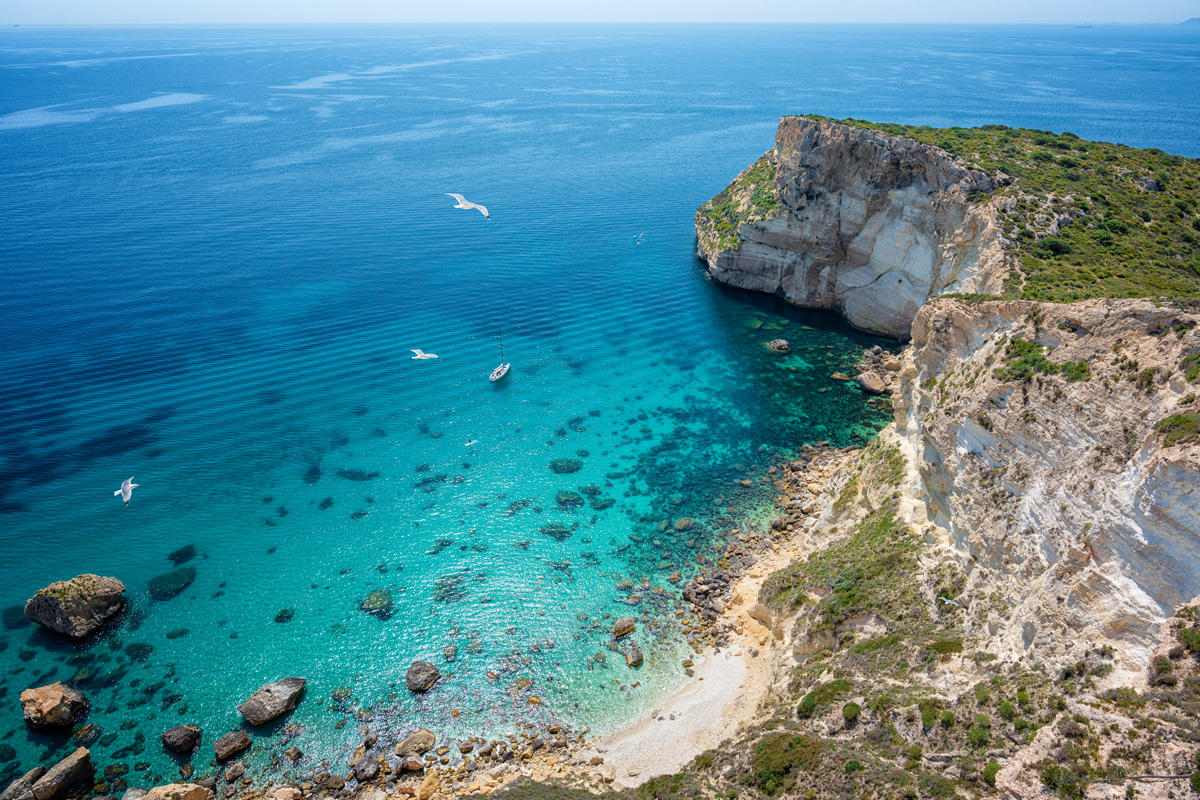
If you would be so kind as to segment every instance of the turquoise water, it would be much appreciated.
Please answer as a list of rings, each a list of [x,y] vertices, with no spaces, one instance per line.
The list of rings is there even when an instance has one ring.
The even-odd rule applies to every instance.
[[[1,777],[63,754],[72,741],[25,731],[16,695],[27,686],[71,678],[92,698],[96,763],[132,766],[131,786],[173,776],[179,766],[160,750],[158,734],[181,721],[202,725],[201,774],[213,740],[240,722],[234,706],[264,682],[292,674],[309,678],[308,696],[285,722],[256,732],[255,770],[292,743],[308,753],[296,774],[327,758],[340,766],[368,726],[387,737],[424,725],[446,737],[509,732],[528,719],[613,731],[678,685],[677,657],[686,648],[669,604],[630,607],[628,582],[674,591],[671,573],[692,574],[732,528],[751,524],[771,496],[762,471],[806,442],[863,443],[888,419],[851,385],[828,379],[873,340],[828,317],[709,285],[694,257],[693,211],[768,146],[779,114],[802,111],[930,124],[1006,122],[1200,155],[1198,37],[1170,29],[944,28],[550,28],[36,29],[0,31],[0,342],[0,553],[0,607],[14,607],[47,582],[91,571],[125,581],[131,609],[94,642],[70,646],[19,622],[0,630]],[[612,618],[637,614],[645,665],[635,673],[605,647]],[[175,568],[167,555],[193,544],[195,581],[175,599],[152,601],[148,581]],[[428,696],[410,697],[402,678],[414,657],[436,662],[446,678]],[[383,621],[358,606],[376,588],[390,591],[396,610]],[[451,190],[489,206],[492,218],[452,209]],[[511,377],[491,386],[501,327]],[[141,485],[127,509],[111,493],[131,474]],[[782,335],[795,350],[781,359],[761,344]],[[581,462],[573,475],[552,472],[555,458]],[[412,361],[409,347],[440,354],[440,361]],[[672,523],[684,516],[697,524],[676,535]]]

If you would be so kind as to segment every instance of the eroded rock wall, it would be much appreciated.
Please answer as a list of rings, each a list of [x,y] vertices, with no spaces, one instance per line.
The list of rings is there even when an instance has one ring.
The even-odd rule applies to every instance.
[[[992,177],[967,169],[942,150],[907,139],[823,120],[784,116],[777,131],[775,148],[766,155],[774,170],[773,190],[777,203],[765,217],[739,224],[735,242],[714,234],[716,213],[711,202],[696,214],[699,252],[714,280],[738,287],[777,294],[797,306],[838,310],[856,327],[906,339],[917,311],[929,297],[947,292],[999,292],[1007,271],[1007,262],[993,204],[973,201],[971,196],[993,189]],[[749,206],[738,194],[734,182],[734,205]]]
[[[1059,669],[1095,646],[1111,645],[1118,653],[1117,683],[1136,681],[1145,669],[1162,624],[1179,605],[1200,594],[1200,446],[1185,442],[1169,446],[1154,426],[1171,415],[1197,409],[1197,385],[1187,382],[1184,357],[1200,350],[1199,316],[1144,301],[1093,301],[1064,305],[996,301],[976,305],[946,298],[921,308],[912,327],[913,346],[906,352],[896,395],[896,432],[904,444],[912,470],[905,490],[910,518],[930,541],[940,540],[955,550],[969,579],[961,600],[966,610],[966,632],[1000,657]],[[1043,345],[1044,364],[1034,354],[1021,363],[1010,348],[1015,341]],[[1024,381],[1013,376],[1022,363],[1035,365]]]

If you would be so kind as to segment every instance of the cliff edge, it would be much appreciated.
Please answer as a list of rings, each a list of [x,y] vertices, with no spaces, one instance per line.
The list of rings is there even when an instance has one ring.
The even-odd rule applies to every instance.
[[[969,168],[942,149],[915,140],[827,120],[795,116],[781,119],[774,147],[695,214],[699,253],[714,280],[741,288],[773,293],[798,306],[839,310],[855,327],[906,339],[917,311],[929,297],[946,292],[983,293],[999,292],[1009,271],[996,208],[985,194],[1007,179]]]

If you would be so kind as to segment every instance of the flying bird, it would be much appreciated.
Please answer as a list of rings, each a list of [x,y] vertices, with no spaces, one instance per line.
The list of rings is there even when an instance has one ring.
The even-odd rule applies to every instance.
[[[489,213],[486,207],[482,205],[476,204],[466,200],[461,194],[453,193],[445,193],[458,201],[454,208],[466,210],[476,209],[480,211],[486,219],[490,219]]]
[[[943,596],[940,596],[936,599],[940,601],[945,605],[957,607],[961,607],[960,604],[951,599],[949,599]]]
[[[426,353],[419,349],[413,349],[410,351],[415,354],[412,358],[415,360],[440,359],[436,354]]]
[[[132,490],[139,487],[139,484],[132,483],[133,477],[132,475],[131,478],[125,480],[122,484],[120,489],[114,491],[114,496],[121,496],[125,506],[128,506],[132,494]]]

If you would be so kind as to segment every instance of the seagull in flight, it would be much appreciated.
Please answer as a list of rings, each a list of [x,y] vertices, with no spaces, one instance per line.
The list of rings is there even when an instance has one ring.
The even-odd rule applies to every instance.
[[[412,358],[415,360],[440,359],[436,354],[426,353],[419,349],[413,349],[410,351],[415,354]]]
[[[486,207],[482,205],[476,204],[466,200],[461,194],[453,193],[443,193],[454,198],[458,201],[454,208],[466,210],[476,209],[480,211],[486,219],[490,219],[489,213]]]
[[[114,491],[114,496],[121,496],[125,506],[128,506],[132,494],[132,490],[139,487],[139,484],[132,483],[133,477],[133,476],[123,482],[120,489]]]
[[[943,596],[938,596],[937,600],[948,606],[961,607],[960,604],[951,599],[947,598]]]

